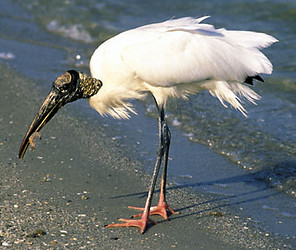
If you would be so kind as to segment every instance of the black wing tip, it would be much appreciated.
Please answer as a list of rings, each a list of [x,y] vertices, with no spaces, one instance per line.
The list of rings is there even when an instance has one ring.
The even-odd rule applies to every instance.
[[[253,79],[263,82],[264,82],[264,80],[260,75],[256,75],[254,76],[248,76],[245,80],[244,82],[248,84],[253,85]]]

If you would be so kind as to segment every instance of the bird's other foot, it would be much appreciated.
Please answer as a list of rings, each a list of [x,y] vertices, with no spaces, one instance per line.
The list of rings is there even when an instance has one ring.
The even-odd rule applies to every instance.
[[[110,224],[105,227],[137,227],[141,229],[141,230],[142,235],[145,231],[148,223],[150,223],[154,225],[157,223],[152,220],[144,218],[138,219],[124,219],[120,218],[119,221],[121,221],[125,223]]]
[[[159,215],[163,217],[166,221],[168,218],[168,214],[167,209],[171,214],[175,214],[176,212],[166,203],[168,202],[162,201],[160,200],[157,206],[154,206],[150,208],[149,216],[150,215]],[[127,208],[134,209],[144,211],[144,208],[140,207],[127,206],[129,207]],[[132,218],[142,217],[142,213],[140,213],[132,216]]]

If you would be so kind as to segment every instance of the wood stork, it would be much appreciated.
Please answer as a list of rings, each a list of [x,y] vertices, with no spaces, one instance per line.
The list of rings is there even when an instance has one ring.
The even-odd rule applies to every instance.
[[[261,97],[245,84],[253,85],[253,79],[263,81],[259,74],[272,74],[272,64],[260,50],[278,41],[275,38],[266,34],[247,31],[232,31],[224,29],[217,29],[211,25],[202,23],[208,16],[196,19],[188,17],[148,25],[126,31],[106,41],[97,48],[91,57],[90,64],[91,77],[75,70],[71,70],[60,76],[54,81],[50,92],[41,106],[22,142],[19,152],[19,158],[23,158],[26,150],[35,135],[56,113],[63,105],[81,98],[87,98],[90,105],[102,115],[110,115],[115,118],[129,118],[130,112],[136,113],[129,100],[143,98],[146,93],[151,93],[155,101],[159,115],[159,144],[155,166],[144,208],[137,208],[144,212],[133,217],[142,217],[138,219],[120,220],[124,223],[107,225],[110,227],[139,227],[143,234],[149,222],[155,224],[148,216],[158,214],[167,219],[167,212],[174,213],[166,201],[166,181],[168,157],[171,135],[165,117],[164,109],[168,98],[180,97],[184,98],[205,89],[218,98],[223,105],[227,102],[246,116],[246,111],[241,104],[240,97],[244,97],[253,103]],[[163,164],[160,199],[157,206],[150,207],[157,177],[161,164]]]

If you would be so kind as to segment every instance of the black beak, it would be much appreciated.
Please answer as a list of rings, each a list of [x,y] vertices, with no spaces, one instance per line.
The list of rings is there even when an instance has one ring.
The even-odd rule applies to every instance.
[[[39,132],[42,128],[42,127],[46,125],[57,112],[62,105],[63,107],[63,97],[60,92],[54,89],[52,89],[42,104],[39,110],[30,126],[23,140],[19,150],[19,159],[23,159],[25,153],[29,145],[29,140],[32,135],[36,132]]]

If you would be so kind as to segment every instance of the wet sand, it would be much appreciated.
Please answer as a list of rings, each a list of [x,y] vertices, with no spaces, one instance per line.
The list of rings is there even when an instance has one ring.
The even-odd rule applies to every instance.
[[[115,222],[118,217],[128,218],[135,212],[127,208],[128,205],[143,206],[150,176],[142,170],[147,162],[136,157],[129,147],[111,138],[113,127],[99,126],[75,110],[75,105],[66,105],[42,131],[42,141],[36,140],[36,152],[29,150],[21,162],[16,156],[22,139],[40,104],[47,93],[32,81],[1,65],[1,122],[0,154],[1,196],[0,245],[10,248],[52,249],[65,247],[75,249],[80,247],[90,249],[136,249],[167,249],[171,248],[186,249],[242,249],[246,248],[257,249],[293,249],[284,239],[262,230],[253,222],[246,218],[232,214],[226,206],[217,205],[215,197],[191,192],[189,187],[180,189],[173,183],[169,183],[168,199],[171,206],[179,213],[171,216],[168,222],[157,216],[152,217],[158,224],[149,228],[143,236],[137,228],[105,228],[104,225]]]

